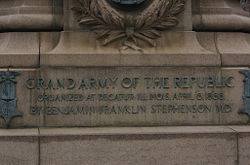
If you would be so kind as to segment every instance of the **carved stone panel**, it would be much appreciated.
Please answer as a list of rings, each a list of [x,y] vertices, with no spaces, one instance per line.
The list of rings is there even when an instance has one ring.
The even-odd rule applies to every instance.
[[[10,124],[11,127],[20,126],[25,126],[36,127],[41,125],[46,126],[72,127],[77,126],[134,126],[185,125],[213,125],[236,124],[247,124],[249,117],[245,115],[238,114],[239,109],[244,105],[242,97],[244,92],[244,76],[239,73],[239,69],[232,70],[232,69],[222,70],[217,67],[128,67],[103,68],[43,68],[38,71],[20,71],[21,75],[16,77],[17,82],[16,87],[16,97],[18,101],[16,105],[10,101],[8,105],[18,109],[23,115],[12,120]],[[0,119],[0,127],[5,127],[4,119]],[[0,106],[7,110],[6,106]]]

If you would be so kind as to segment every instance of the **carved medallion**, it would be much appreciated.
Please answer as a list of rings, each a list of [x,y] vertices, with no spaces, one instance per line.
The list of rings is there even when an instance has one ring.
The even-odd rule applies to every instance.
[[[77,2],[72,9],[75,12],[76,18],[80,25],[84,27],[88,27],[89,29],[97,34],[97,39],[99,39],[104,46],[105,46],[116,40],[122,40],[122,46],[120,50],[132,49],[140,51],[142,50],[137,40],[141,40],[147,43],[151,46],[156,46],[155,40],[161,36],[161,31],[167,30],[177,25],[179,22],[176,15],[183,11],[185,2],[184,0],[153,0],[155,1],[147,0],[77,0]],[[122,10],[119,9],[126,7],[124,6],[128,5],[134,8],[133,12]],[[146,4],[147,2],[147,7],[142,10],[137,10],[141,7]],[[118,6],[115,7],[109,3],[114,3]]]

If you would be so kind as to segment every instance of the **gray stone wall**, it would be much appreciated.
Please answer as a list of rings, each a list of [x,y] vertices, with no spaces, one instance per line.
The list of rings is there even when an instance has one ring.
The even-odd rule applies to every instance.
[[[0,0],[0,138],[0,164],[7,165],[63,165],[73,164],[78,165],[87,164],[108,165],[117,164],[126,165],[136,164],[148,165],[249,165],[250,159],[250,138],[249,115],[240,113],[249,111],[249,77],[240,73],[240,70],[249,70],[250,64],[250,23],[249,0],[186,0],[185,10],[177,16],[180,24],[163,32],[150,31],[148,39],[152,39],[152,33],[157,36],[154,48],[142,40],[136,39],[138,45],[129,45],[124,49],[125,39],[116,40],[105,47],[90,29],[81,27],[75,18],[72,8],[77,0]],[[12,95],[14,100],[4,99],[3,96]],[[13,119],[8,123],[4,118]],[[14,112],[21,112],[17,117]],[[19,73],[13,77],[12,72]]]

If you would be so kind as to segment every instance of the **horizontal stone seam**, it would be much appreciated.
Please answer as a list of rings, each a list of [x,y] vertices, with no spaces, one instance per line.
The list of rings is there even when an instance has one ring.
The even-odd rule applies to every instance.
[[[44,135],[39,135],[39,137],[69,137],[73,136],[76,137],[94,136],[106,137],[119,136],[178,136],[182,137],[185,136],[185,137],[197,135],[201,136],[202,135],[223,135],[228,134],[233,135],[237,135],[237,133],[230,132],[232,133],[189,133],[191,134],[187,133],[182,133],[184,134],[180,133],[174,134],[175,133],[171,134],[69,134],[61,135],[63,134],[53,135],[46,134]]]
[[[18,137],[22,138],[27,137],[55,137],[72,136],[80,136],[78,137],[85,136],[155,136],[153,135],[160,136],[188,136],[197,135],[201,135],[218,134],[216,135],[230,134],[234,135],[239,134],[249,134],[250,132],[242,132],[238,133],[234,132],[213,132],[209,133],[170,133],[154,134],[156,133],[148,134],[58,134],[52,135],[48,134],[38,135],[0,135],[0,138],[5,137],[14,137],[18,138]]]
[[[168,132],[158,132],[160,133],[152,132],[146,132],[140,131],[140,133],[135,132],[129,133],[71,133],[67,134],[67,131],[67,130],[65,131],[66,133],[62,134],[59,133],[57,134],[41,133],[41,129],[39,128],[37,128],[37,134],[16,134],[15,136],[14,132],[12,135],[0,135],[0,137],[40,137],[44,137],[51,136],[49,137],[58,136],[124,136],[139,135],[137,136],[144,135],[185,135],[199,135],[216,134],[220,135],[221,134],[250,134],[250,131],[238,131],[229,126],[224,127],[232,130],[232,132],[228,131],[228,132],[219,131],[203,132],[172,132],[174,133]],[[50,128],[56,131],[57,129],[53,128]],[[195,125],[194,127],[190,127],[193,129],[195,129]],[[58,127],[58,130],[63,129]],[[10,129],[13,131],[15,131],[15,129]],[[4,130],[8,130],[6,129],[1,129]],[[121,130],[119,131],[122,131],[122,127]],[[84,130],[84,128],[81,129]],[[180,128],[182,127],[177,127]],[[49,130],[51,129],[46,129]],[[156,126],[155,128],[157,128]],[[206,128],[205,126],[204,128]],[[74,129],[73,127],[72,129]],[[19,128],[18,130],[20,130]],[[105,129],[104,130],[105,132]],[[25,130],[24,131],[25,133]]]

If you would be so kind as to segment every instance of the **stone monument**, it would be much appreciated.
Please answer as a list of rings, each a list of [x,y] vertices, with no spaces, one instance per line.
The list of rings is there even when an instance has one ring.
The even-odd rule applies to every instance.
[[[196,164],[231,165],[248,165],[250,161],[250,39],[250,17],[248,0],[220,0],[216,1],[200,0],[10,0],[0,2],[0,128],[1,159],[2,164],[35,165],[102,164],[111,165],[121,164],[192,165]]]

